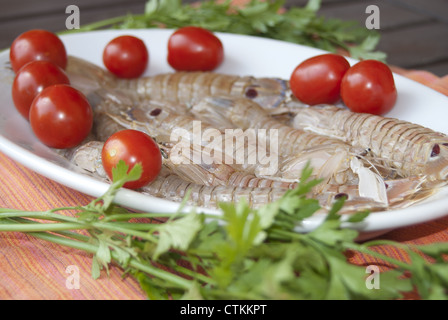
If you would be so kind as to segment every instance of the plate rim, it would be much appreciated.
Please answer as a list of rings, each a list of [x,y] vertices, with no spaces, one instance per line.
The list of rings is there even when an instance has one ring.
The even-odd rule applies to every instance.
[[[0,132],[0,151],[31,170],[63,185],[93,197],[101,196],[108,188],[109,184],[78,172],[72,171],[37,155],[8,139]],[[373,212],[361,223],[343,223],[343,227],[353,228],[363,233],[382,231],[386,232],[390,230],[422,223],[441,218],[448,215],[448,209],[442,210],[443,207],[448,208],[448,197],[438,199],[424,204],[428,209],[433,208],[429,218],[418,209],[423,205],[418,204],[410,207],[380,212]],[[159,203],[165,212],[174,212],[179,209],[180,204],[172,201],[140,193],[136,191],[121,188],[116,194],[115,203],[139,211],[145,211],[144,206],[135,205],[135,201],[151,200]],[[169,34],[173,29],[138,29],[100,30],[61,35],[64,40],[72,36],[87,35],[93,36],[103,33],[119,34],[124,33],[156,33],[160,32]],[[316,52],[326,52],[326,51],[298,44],[290,43],[275,39],[265,38],[236,34],[217,32],[216,34],[222,37],[249,38],[259,41],[271,41],[288,45],[303,47]],[[305,219],[295,229],[300,232],[308,232],[316,228],[324,220],[324,215],[316,215]],[[221,214],[219,210],[190,206],[186,206],[183,210],[191,210],[195,207],[197,211],[213,214]],[[429,90],[433,94],[439,94],[448,100],[444,95],[431,88],[395,73],[393,77],[400,77],[408,80]],[[0,61],[6,54],[9,60],[9,48],[0,53]],[[89,185],[88,192],[82,190],[82,186]],[[45,164],[44,168],[35,165],[43,161]],[[55,173],[63,173],[59,176],[55,176]],[[350,58],[353,64],[356,60]],[[343,221],[349,217],[343,216]],[[67,181],[64,177],[71,177]],[[408,219],[403,220],[404,216]]]

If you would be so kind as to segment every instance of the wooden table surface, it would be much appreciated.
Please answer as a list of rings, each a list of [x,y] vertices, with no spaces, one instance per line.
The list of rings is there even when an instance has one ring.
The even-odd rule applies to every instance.
[[[397,66],[407,69],[419,69],[431,72],[439,76],[448,75],[448,18],[448,0],[433,0],[429,1],[419,0],[322,0],[321,15],[330,18],[336,18],[350,20],[356,20],[364,26],[367,18],[366,9],[368,5],[377,5],[380,11],[380,32],[382,36],[378,49],[388,54],[388,63]],[[129,13],[142,13],[147,0],[42,0],[38,1],[30,0],[0,0],[2,10],[0,12],[0,48],[7,48],[16,36],[27,30],[35,28],[42,28],[57,32],[65,29],[65,22],[68,15],[64,12],[68,5],[77,5],[80,10],[80,25]],[[286,7],[295,6],[303,6],[308,0],[286,0]]]

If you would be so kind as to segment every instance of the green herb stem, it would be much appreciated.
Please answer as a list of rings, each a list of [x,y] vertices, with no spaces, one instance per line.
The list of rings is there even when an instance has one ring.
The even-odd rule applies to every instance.
[[[56,231],[86,229],[86,226],[82,225],[78,223],[57,223],[35,224],[37,225],[32,224],[12,223],[7,224],[0,224],[0,231],[28,232]]]
[[[139,219],[143,219],[147,218],[152,219],[158,219],[169,218],[173,216],[173,214],[171,213],[126,213],[124,214],[114,214],[105,216],[102,220],[103,222],[116,221],[129,220],[134,218]]]
[[[401,268],[405,270],[409,270],[411,267],[408,263],[392,258],[388,256],[375,251],[369,248],[364,245],[358,245],[355,243],[345,243],[343,244],[345,248],[351,250],[361,253],[366,254],[384,261],[390,263],[396,267],[397,267]],[[401,244],[397,243],[392,244],[393,243],[388,242],[389,246],[391,244],[395,247],[399,249],[400,245]],[[409,250],[409,248],[404,246],[401,246],[404,249]]]
[[[113,173],[114,182],[103,196],[83,207],[67,208],[77,210],[76,217],[66,216],[59,209],[43,212],[23,212],[16,210],[0,209],[0,231],[20,231],[50,242],[84,251],[93,254],[92,275],[96,279],[100,274],[101,268],[115,263],[127,272],[137,277],[149,298],[164,298],[173,293],[176,297],[210,299],[332,299],[337,298],[396,299],[415,289],[422,298],[446,298],[446,277],[444,256],[448,251],[448,246],[444,244],[429,247],[411,246],[384,240],[376,240],[359,244],[355,242],[357,231],[343,228],[344,220],[338,212],[344,204],[343,200],[335,202],[326,218],[316,229],[308,233],[299,233],[294,230],[295,226],[319,210],[315,200],[303,198],[317,180],[307,181],[312,175],[312,170],[307,165],[303,170],[300,183],[295,190],[285,193],[283,197],[261,209],[253,209],[245,202],[220,204],[222,215],[218,216],[198,213],[194,210],[189,213],[175,212],[171,215],[151,213],[134,213],[124,214],[125,210],[113,204],[115,194],[126,181],[131,181],[141,174],[141,168],[137,164],[130,172],[124,162],[119,162]],[[382,286],[387,286],[387,291],[366,291],[365,268],[348,263],[345,254],[349,249],[391,263],[396,270],[391,270],[382,277]],[[403,250],[410,255],[412,265],[372,250],[377,245],[390,245]],[[139,222],[129,222],[133,218],[165,219],[163,223],[151,224]],[[438,262],[433,266],[417,254],[419,250]],[[366,213],[351,215],[351,222],[360,222],[366,217]],[[401,277],[404,271],[410,271],[411,277]],[[86,230],[86,234],[78,234],[73,230]],[[52,222],[38,222],[36,218]],[[193,268],[183,267],[184,262]]]
[[[180,287],[185,290],[189,289],[192,285],[191,281],[183,278],[172,273],[164,270],[139,261],[135,259],[131,259],[129,262],[129,266],[133,267],[141,271],[169,282]],[[115,260],[117,257],[113,251],[112,256]]]
[[[177,271],[182,273],[186,275],[186,276],[190,276],[192,278],[200,281],[209,285],[216,285],[216,282],[208,276],[204,275],[200,273],[178,265],[179,266],[176,266]]]
[[[101,230],[105,230],[126,234],[132,236],[139,237],[139,238],[154,242],[157,242],[157,238],[149,234],[150,233],[141,232],[137,230],[122,227],[107,223],[96,222],[92,222],[94,223],[91,223],[92,227],[95,227]]]
[[[71,217],[58,214],[54,213],[54,211],[27,211],[27,212],[16,210],[4,209],[0,209],[0,220],[2,219],[20,217],[27,218],[31,218],[45,220],[58,221],[75,222],[79,222],[75,217]],[[58,210],[61,211],[63,210]]]
[[[97,222],[90,222],[79,220],[73,217],[69,217],[47,212],[11,212],[9,213],[4,213],[0,214],[0,218],[15,218],[15,217],[44,219],[48,220],[59,221],[67,220],[71,222],[63,223],[63,222],[39,224],[8,223],[0,223],[0,231],[32,232],[47,231],[78,230],[96,228],[103,230],[108,230],[142,238],[153,242],[157,242],[157,239],[153,236],[147,233],[138,231],[141,230],[154,229],[154,227],[149,224],[120,224]]]
[[[29,234],[37,238],[57,244],[68,247],[81,250],[91,254],[95,254],[98,250],[98,246],[94,244],[90,243],[59,236],[45,232],[36,232],[32,231]],[[183,278],[175,275],[171,273],[144,263],[132,258],[129,262],[129,266],[133,267],[143,272],[145,272],[151,275],[179,286],[187,290],[191,285],[190,281]],[[111,252],[112,258],[116,261],[118,261],[118,257],[114,251]],[[48,224],[43,224],[43,226],[48,227]],[[19,228],[13,231],[19,231]],[[8,230],[0,230],[3,231],[10,231]],[[88,237],[84,238],[84,239],[88,239]]]
[[[303,240],[305,236],[304,234],[288,231],[290,230],[285,230],[277,228],[271,228],[273,229],[269,229],[269,236],[270,238],[279,240],[284,241],[290,241]]]
[[[157,224],[147,223],[138,223],[118,222],[108,222],[107,224],[121,229],[123,230],[144,231],[148,231],[155,230],[159,227]],[[100,223],[104,223],[103,221]]]

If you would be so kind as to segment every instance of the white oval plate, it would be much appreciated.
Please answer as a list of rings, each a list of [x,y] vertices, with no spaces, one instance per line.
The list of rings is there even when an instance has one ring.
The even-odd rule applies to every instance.
[[[34,171],[64,185],[94,197],[100,196],[108,189],[108,184],[98,181],[79,170],[55,152],[39,142],[33,134],[27,121],[16,111],[11,98],[11,85],[14,75],[8,67],[9,51],[0,53],[0,151]],[[293,69],[305,59],[325,51],[275,40],[238,35],[218,33],[225,49],[225,62],[215,71],[230,74],[262,76],[273,76],[288,79]],[[68,54],[80,57],[102,66],[102,51],[107,42],[119,35],[132,34],[144,40],[149,49],[151,59],[146,75],[173,71],[166,62],[167,42],[172,30],[149,29],[151,30],[111,30],[65,35],[61,37],[66,47]],[[398,75],[394,75],[399,95],[396,107],[387,115],[420,124],[441,132],[448,133],[446,122],[448,118],[448,98],[432,89]],[[373,213],[362,223],[350,226],[367,235],[379,234],[396,228],[417,224],[448,215],[448,198],[443,190],[426,202],[404,209]],[[144,195],[134,191],[122,189],[117,193],[116,203],[135,210],[147,212],[173,212],[178,209],[178,203]],[[297,230],[305,232],[312,230],[322,221],[323,216],[317,215],[303,221]],[[219,214],[218,211],[203,209],[203,211]],[[350,60],[351,65],[357,61]]]

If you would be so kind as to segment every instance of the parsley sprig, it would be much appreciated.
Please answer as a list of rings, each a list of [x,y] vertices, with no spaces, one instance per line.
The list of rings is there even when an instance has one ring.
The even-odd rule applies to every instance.
[[[447,299],[448,267],[444,258],[448,251],[448,243],[414,246],[388,241],[375,240],[363,243],[357,243],[358,231],[341,225],[362,222],[369,213],[361,212],[344,219],[338,212],[344,204],[344,198],[337,201],[330,212],[319,226],[309,233],[296,232],[296,228],[304,219],[313,215],[319,208],[317,200],[307,197],[308,192],[320,181],[310,179],[312,171],[308,166],[303,171],[301,181],[296,189],[287,191],[281,199],[256,210],[251,209],[244,201],[235,204],[221,203],[222,215],[208,215],[200,212],[183,210],[183,204],[177,213],[167,214],[130,212],[114,204],[114,197],[125,182],[138,178],[141,168],[137,165],[130,173],[125,163],[121,161],[114,172],[113,182],[106,193],[85,206],[61,208],[43,212],[30,212],[6,209],[0,209],[0,232],[26,232],[38,238],[81,250],[92,254],[92,277],[99,278],[113,262],[122,268],[123,272],[136,278],[149,299],[273,299],[277,300],[300,299],[399,299],[409,292],[418,293],[422,299]],[[390,265],[391,269],[380,274],[380,289],[368,289],[366,267],[352,264],[347,261],[347,251],[359,252]],[[379,253],[374,248],[379,245],[388,245],[404,251],[410,258],[410,264]]]
[[[343,49],[349,52],[354,59],[372,59],[385,60],[386,56],[384,52],[374,51],[380,39],[380,34],[374,30],[369,30],[355,21],[346,21],[338,19],[331,19],[318,15],[322,0],[310,0],[305,7],[293,7],[285,9],[285,0],[253,0],[243,7],[233,5],[231,0],[226,0],[221,2],[212,0],[198,1],[195,5],[183,4],[181,0],[148,0],[143,14],[129,14],[84,25],[79,29],[71,31],[90,31],[105,28],[135,29],[165,27],[174,29],[189,25],[199,26],[215,32],[223,32],[271,38],[318,48],[333,52]]]

